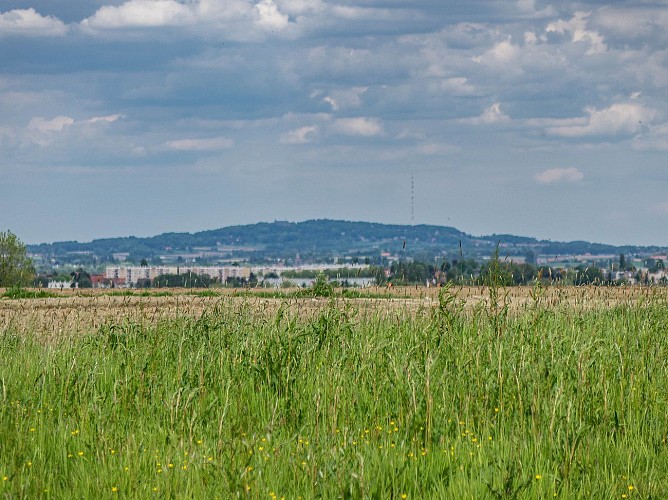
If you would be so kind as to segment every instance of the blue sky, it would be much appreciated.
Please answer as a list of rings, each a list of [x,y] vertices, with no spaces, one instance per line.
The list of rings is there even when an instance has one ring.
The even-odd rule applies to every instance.
[[[411,175],[414,180],[414,222],[453,226],[472,234],[508,233],[564,241],[580,239],[615,244],[668,244],[668,2],[634,0],[613,2],[446,0],[3,0],[0,4],[0,230],[10,229],[28,243],[199,230],[263,221],[326,218],[411,224]]]

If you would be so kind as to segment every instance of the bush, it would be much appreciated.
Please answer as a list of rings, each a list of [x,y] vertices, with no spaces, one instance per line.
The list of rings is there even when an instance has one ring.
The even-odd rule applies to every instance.
[[[327,276],[323,272],[319,272],[316,278],[311,291],[313,296],[318,297],[330,297],[333,295],[334,289]]]

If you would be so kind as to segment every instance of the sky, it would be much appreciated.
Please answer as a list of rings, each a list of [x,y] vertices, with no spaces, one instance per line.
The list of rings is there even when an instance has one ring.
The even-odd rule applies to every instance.
[[[600,243],[668,246],[668,1],[410,0],[0,0],[0,230],[12,230],[23,242],[34,243],[203,230],[263,221],[329,219],[452,226],[474,235],[507,233],[557,241],[587,240]]]

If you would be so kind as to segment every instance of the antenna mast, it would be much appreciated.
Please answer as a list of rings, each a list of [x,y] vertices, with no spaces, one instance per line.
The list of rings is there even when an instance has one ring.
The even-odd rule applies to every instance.
[[[411,176],[411,225],[414,225],[414,174],[412,171]]]

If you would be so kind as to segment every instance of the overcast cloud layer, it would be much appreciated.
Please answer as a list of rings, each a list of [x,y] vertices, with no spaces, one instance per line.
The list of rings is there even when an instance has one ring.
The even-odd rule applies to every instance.
[[[414,180],[414,222],[449,225],[473,234],[510,233],[559,240],[582,239],[607,243],[668,245],[668,1],[578,2],[451,0],[4,0],[0,5],[0,230],[9,229],[30,243],[127,235],[150,235],[168,231],[191,231],[278,219],[335,218],[409,224],[411,220],[411,175]]]

